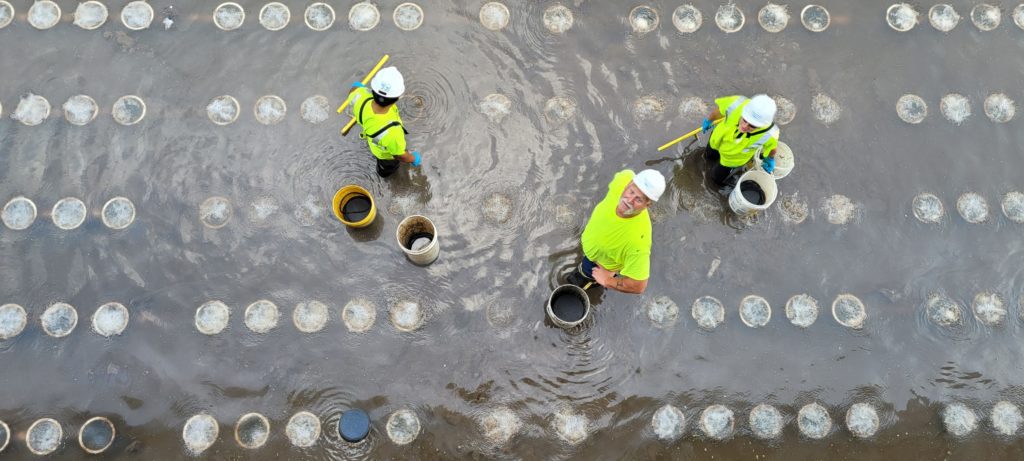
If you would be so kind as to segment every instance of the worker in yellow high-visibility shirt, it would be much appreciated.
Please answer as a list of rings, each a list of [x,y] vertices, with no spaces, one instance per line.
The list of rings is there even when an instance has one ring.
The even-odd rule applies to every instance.
[[[404,79],[396,67],[386,67],[377,72],[371,80],[369,89],[361,82],[354,82],[349,96],[354,117],[361,128],[360,137],[366,140],[371,153],[376,159],[376,171],[382,177],[388,177],[398,170],[401,162],[408,163],[418,167],[421,163],[421,155],[415,151],[411,152],[407,150],[405,136],[407,132],[402,123],[396,103],[405,90]]]
[[[716,99],[714,109],[702,123],[702,132],[707,132],[713,125],[713,121],[724,117],[723,121],[713,128],[705,154],[711,178],[718,186],[730,186],[737,178],[740,169],[749,163],[756,154],[761,153],[763,160],[762,166],[768,174],[773,171],[780,130],[773,122],[777,109],[775,101],[769,96],[762,94],[749,98],[742,96],[729,96]]]

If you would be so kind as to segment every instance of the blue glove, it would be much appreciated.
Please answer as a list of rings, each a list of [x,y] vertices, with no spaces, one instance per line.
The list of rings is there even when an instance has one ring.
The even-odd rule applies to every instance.
[[[352,83],[351,87],[354,88],[365,88],[365,85],[361,82],[357,81],[353,83]]]
[[[765,158],[762,164],[763,169],[768,173],[772,173],[775,167],[775,159],[771,157],[767,157],[769,158]]]
[[[701,129],[702,128],[701,134],[706,133],[712,128],[713,124],[713,123],[710,119],[706,118],[702,121]]]
[[[412,154],[414,157],[414,161],[412,162],[412,166],[419,167],[421,164],[421,156],[419,152],[417,151],[413,151]]]

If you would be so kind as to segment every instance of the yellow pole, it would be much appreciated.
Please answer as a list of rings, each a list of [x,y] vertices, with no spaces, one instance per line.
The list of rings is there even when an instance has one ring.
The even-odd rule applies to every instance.
[[[685,139],[698,134],[702,131],[702,128],[698,128],[661,146],[656,150],[662,151],[684,140]],[[724,118],[720,118],[712,121],[712,127],[718,124],[724,120]]]
[[[381,69],[388,60],[390,55],[385,54],[381,59],[376,65],[362,81],[364,85],[368,84],[377,71]],[[350,102],[351,101],[347,97],[343,104],[337,109],[337,113],[341,114]]]

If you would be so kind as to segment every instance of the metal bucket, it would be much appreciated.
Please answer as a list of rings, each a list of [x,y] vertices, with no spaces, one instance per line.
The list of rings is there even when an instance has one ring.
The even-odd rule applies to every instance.
[[[556,325],[564,329],[570,329],[584,322],[590,316],[591,306],[587,293],[580,287],[570,284],[566,284],[558,287],[554,290],[549,298],[546,310],[548,318]]]
[[[438,258],[440,250],[437,231],[431,220],[422,215],[412,215],[402,220],[396,231],[396,240],[409,260],[415,264],[423,266],[431,264]]]

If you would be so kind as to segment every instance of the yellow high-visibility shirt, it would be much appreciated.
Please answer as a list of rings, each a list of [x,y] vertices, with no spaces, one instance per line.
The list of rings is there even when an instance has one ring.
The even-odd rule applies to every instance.
[[[584,230],[581,238],[583,251],[587,258],[610,271],[619,273],[634,280],[647,280],[649,277],[652,240],[652,226],[647,209],[635,216],[627,218],[621,218],[615,213],[622,194],[635,175],[632,170],[623,170],[616,174],[610,184],[607,195],[595,208]]]
[[[749,99],[742,96],[730,96],[716,99],[715,103],[725,119],[714,128],[709,141],[710,147],[718,151],[720,156],[720,164],[725,167],[734,168],[742,166],[751,160],[759,148],[763,147],[762,157],[767,157],[769,153],[777,147],[780,130],[774,124],[768,129],[757,129],[752,134],[739,132],[739,127],[743,106],[749,103]]]

